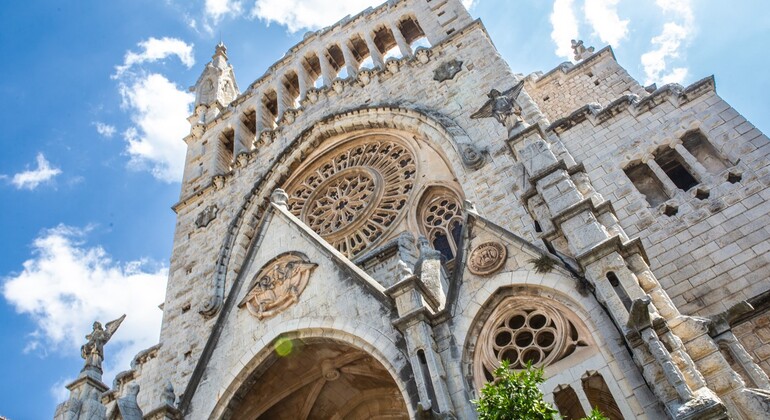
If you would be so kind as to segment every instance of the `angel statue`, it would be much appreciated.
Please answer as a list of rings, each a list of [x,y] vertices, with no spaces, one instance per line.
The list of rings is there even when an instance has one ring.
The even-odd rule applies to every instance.
[[[521,116],[522,112],[522,107],[518,104],[517,99],[523,89],[524,81],[522,81],[513,87],[502,93],[493,88],[487,96],[490,98],[478,111],[471,115],[471,119],[486,118],[493,117],[499,122],[504,125],[509,133],[523,123]]]
[[[93,331],[85,337],[89,341],[81,347],[81,356],[86,360],[83,371],[93,369],[97,370],[101,375],[102,371],[102,362],[104,358],[104,354],[103,347],[110,339],[119,327],[126,316],[125,314],[119,318],[107,323],[104,328],[99,321],[93,323]]]

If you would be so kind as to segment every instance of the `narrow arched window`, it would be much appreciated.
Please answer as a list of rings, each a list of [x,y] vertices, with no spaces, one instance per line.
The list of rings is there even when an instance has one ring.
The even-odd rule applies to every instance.
[[[446,261],[453,260],[456,255],[461,234],[463,221],[460,201],[456,194],[447,188],[431,188],[421,198],[418,210],[418,218],[422,232],[436,250],[440,252]]]

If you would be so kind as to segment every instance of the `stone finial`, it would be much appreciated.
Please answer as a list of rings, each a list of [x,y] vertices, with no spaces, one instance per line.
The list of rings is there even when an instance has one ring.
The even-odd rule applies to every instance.
[[[110,339],[117,330],[125,318],[125,314],[119,318],[107,323],[104,328],[100,322],[94,322],[93,327],[93,331],[85,337],[88,341],[81,347],[81,355],[85,362],[84,366],[81,372],[80,377],[88,376],[101,381],[102,369],[102,362],[104,359],[104,346]]]
[[[472,213],[477,215],[478,213],[474,203],[468,200],[464,200],[463,203],[463,209],[465,212]]]
[[[286,208],[288,207],[288,200],[289,198],[287,193],[281,188],[276,188],[271,195],[271,202],[276,205]]]
[[[573,50],[574,54],[574,60],[578,62],[583,60],[591,56],[595,51],[594,47],[590,47],[586,48],[582,40],[576,40],[572,39],[571,42],[571,46]]]
[[[175,407],[176,396],[174,390],[173,385],[170,380],[167,380],[163,390],[161,394],[161,403],[167,406]]]

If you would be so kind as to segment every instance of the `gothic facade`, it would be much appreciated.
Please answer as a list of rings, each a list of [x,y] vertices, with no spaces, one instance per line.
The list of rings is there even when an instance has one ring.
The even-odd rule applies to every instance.
[[[610,47],[595,51],[575,42],[576,62],[563,64],[547,73],[518,74],[500,57],[481,22],[473,19],[458,0],[393,0],[309,35],[241,92],[221,43],[193,89],[196,93],[180,200],[173,208],[178,217],[159,344],[137,355],[131,370],[118,375],[112,389],[101,383],[101,371],[93,361],[70,387],[72,398],[57,409],[56,419],[294,419],[477,418],[471,402],[503,359],[517,369],[529,363],[545,367],[544,393],[565,418],[578,419],[597,406],[610,418],[752,419],[770,417],[770,315],[767,311],[770,267],[770,141],[717,95],[713,77],[689,85],[641,86],[617,63]]]

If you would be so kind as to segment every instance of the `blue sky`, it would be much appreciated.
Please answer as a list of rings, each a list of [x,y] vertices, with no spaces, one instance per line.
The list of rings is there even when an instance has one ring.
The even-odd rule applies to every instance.
[[[4,356],[0,362],[0,413],[12,419],[50,418],[66,382],[76,376],[82,364],[78,349],[93,320],[107,321],[127,312],[128,317],[107,349],[106,380],[127,367],[133,353],[157,342],[164,289],[175,219],[170,207],[178,198],[189,102],[186,88],[194,83],[222,34],[240,86],[246,87],[310,29],[317,29],[379,1],[285,0],[144,0],[59,2],[42,0],[33,2],[2,2],[0,17],[3,33],[0,42],[6,63],[0,69],[0,121],[2,125],[0,161],[0,229],[4,252],[0,258],[0,335]],[[470,12],[484,21],[496,45],[515,72],[547,71],[569,58],[569,38],[578,37],[599,48],[612,43],[618,59],[640,83],[673,81],[687,84],[714,73],[719,94],[763,131],[770,129],[770,112],[767,43],[770,38],[770,6],[763,0],[745,0],[729,4],[714,0],[661,0],[642,2],[627,0],[475,0]]]

